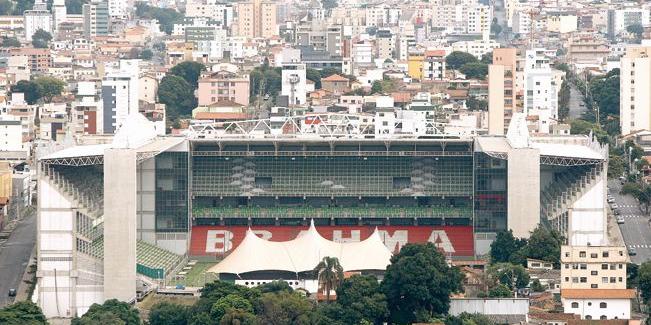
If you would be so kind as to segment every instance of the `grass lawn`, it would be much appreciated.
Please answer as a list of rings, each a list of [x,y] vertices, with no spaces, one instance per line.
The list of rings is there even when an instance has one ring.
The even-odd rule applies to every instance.
[[[183,280],[173,280],[169,282],[169,285],[174,286],[178,284],[181,284],[187,287],[203,287],[205,283],[212,282],[217,279],[216,274],[206,272],[209,268],[216,264],[216,262],[197,262],[188,273]]]

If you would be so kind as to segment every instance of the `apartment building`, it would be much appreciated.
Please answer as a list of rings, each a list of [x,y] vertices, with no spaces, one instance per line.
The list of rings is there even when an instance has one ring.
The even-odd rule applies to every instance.
[[[444,50],[432,50],[425,52],[423,61],[422,78],[424,80],[433,81],[438,80],[442,80],[445,78],[446,68],[445,60],[446,54]]]
[[[234,11],[232,5],[220,3],[214,0],[190,0],[186,7],[186,17],[203,17],[218,21],[224,26],[228,28],[232,25]]]
[[[589,320],[593,319],[597,320],[630,319],[631,313],[631,299],[635,297],[635,290],[626,288],[626,265],[628,258],[626,247],[622,246],[561,246],[561,296],[564,312],[580,315],[582,319]]]
[[[121,60],[119,68],[115,71],[109,71],[102,81],[101,93],[102,99],[102,109],[103,133],[108,134],[113,134],[121,125],[125,123],[127,118],[130,114],[139,112],[139,73],[138,60]]]
[[[557,88],[555,83],[551,66],[550,60],[546,55],[544,49],[534,49],[526,51],[525,59],[524,74],[525,81],[524,86],[524,111],[532,123],[531,127],[533,132],[546,133],[550,133],[550,125],[556,121],[558,117],[558,101]]]
[[[41,73],[47,73],[52,66],[53,61],[50,49],[30,48],[15,48],[10,50],[10,56],[27,56],[30,69],[32,73],[36,72]]]
[[[41,0],[35,2],[31,10],[25,10],[23,15],[24,17],[24,21],[25,40],[31,41],[33,35],[37,30],[41,29],[47,32],[52,32],[52,17],[47,7],[46,3]]]
[[[254,0],[246,2],[237,3],[237,35],[254,38],[267,38],[278,35],[278,29],[276,21],[276,17],[277,5],[273,2],[258,0]]]
[[[105,1],[95,1],[83,5],[82,10],[83,22],[84,36],[88,39],[98,36],[104,36],[109,34],[110,23],[109,4]]]
[[[383,60],[390,59],[394,58],[396,54],[396,35],[389,30],[378,30],[376,37],[376,57]]]
[[[488,97],[489,121],[488,119],[489,134],[494,135],[504,135],[507,128],[514,113],[521,112],[522,108],[518,99],[519,93],[521,94],[522,90],[518,89],[518,84],[516,80],[518,73],[518,60],[517,49],[513,48],[501,48],[493,50],[493,63],[489,65],[488,84]]]
[[[229,101],[237,103],[241,105],[248,106],[249,102],[249,76],[245,75],[241,76],[231,72],[225,71],[220,71],[203,76],[198,82],[198,106],[207,106],[218,102]]]
[[[648,57],[651,52],[651,46],[633,46],[627,47],[625,55],[620,60],[620,126],[622,135],[627,135],[636,131],[643,130],[651,130],[651,59]]]

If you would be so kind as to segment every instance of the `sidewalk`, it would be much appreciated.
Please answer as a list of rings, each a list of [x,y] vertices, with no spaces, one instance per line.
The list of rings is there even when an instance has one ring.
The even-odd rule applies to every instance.
[[[29,261],[25,269],[19,286],[17,290],[17,294],[15,300],[16,301],[20,301],[29,300],[30,291],[32,287],[32,282],[36,281],[36,272],[30,273],[32,265],[36,266],[36,246],[32,252],[30,256]]]

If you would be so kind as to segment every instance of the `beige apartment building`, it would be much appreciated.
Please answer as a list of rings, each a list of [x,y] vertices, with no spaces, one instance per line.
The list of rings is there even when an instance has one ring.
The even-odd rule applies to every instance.
[[[620,60],[621,65],[620,72],[620,119],[621,135],[627,135],[642,130],[651,130],[651,58],[648,57],[651,52],[651,46],[644,46],[634,45],[627,47],[625,55]]]
[[[276,19],[276,13],[277,5],[272,1],[252,0],[237,4],[237,36],[242,36],[254,38],[266,38],[278,35]]]
[[[622,246],[561,246],[561,301],[565,313],[571,313],[579,315],[584,320],[600,319],[598,320],[631,319],[631,301],[636,295],[635,290],[626,288],[626,265],[628,258],[626,247]]]
[[[569,289],[626,289],[626,270],[627,256],[626,247],[620,246],[563,246],[561,250],[561,269],[562,287]]]
[[[517,79],[518,75],[518,56],[517,49],[513,48],[499,48],[493,50],[493,64],[489,65],[488,83],[489,87],[488,95],[489,113],[488,122],[489,134],[494,135],[504,135],[513,114],[522,111],[521,99],[522,95],[522,90]]]

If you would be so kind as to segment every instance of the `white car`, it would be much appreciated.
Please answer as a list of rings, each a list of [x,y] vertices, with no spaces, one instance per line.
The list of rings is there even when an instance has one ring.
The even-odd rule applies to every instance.
[[[615,201],[615,199],[611,197],[610,196],[607,200],[608,203],[614,203]]]
[[[617,209],[618,208],[617,204],[611,204],[611,209]]]
[[[616,220],[618,224],[623,224],[625,223],[625,219],[624,218],[620,216],[619,218],[618,216]]]

